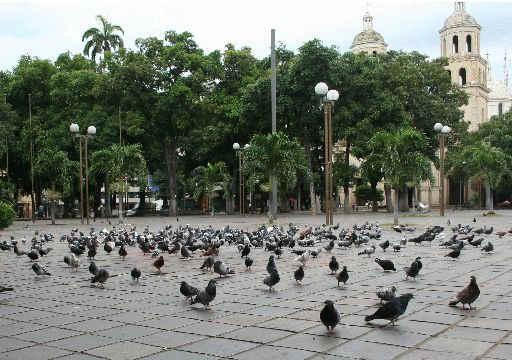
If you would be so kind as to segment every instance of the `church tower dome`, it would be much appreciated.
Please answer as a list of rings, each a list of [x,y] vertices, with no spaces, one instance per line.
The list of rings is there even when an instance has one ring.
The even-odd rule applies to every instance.
[[[350,50],[354,53],[366,53],[370,55],[372,54],[383,53],[387,52],[387,45],[382,35],[373,29],[373,18],[368,11],[366,12],[363,18],[363,31],[357,34],[354,39],[352,43]]]
[[[441,56],[448,58],[448,63],[447,70],[450,74],[453,83],[460,85],[466,92],[469,96],[468,105],[463,107],[464,115],[464,120],[469,123],[469,130],[476,130],[479,124],[489,119],[487,113],[488,104],[487,73],[488,69],[487,62],[480,54],[480,35],[481,27],[474,18],[466,10],[464,1],[456,1],[453,13],[447,18],[439,32],[440,36],[441,50]]]

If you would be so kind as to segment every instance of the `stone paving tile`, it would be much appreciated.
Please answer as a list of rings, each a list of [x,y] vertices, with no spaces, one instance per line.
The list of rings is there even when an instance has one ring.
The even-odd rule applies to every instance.
[[[192,353],[183,351],[173,350],[162,352],[156,354],[141,358],[139,360],[175,360],[173,359],[180,360],[216,360],[221,358],[213,357],[208,355]]]
[[[1,359],[10,360],[43,360],[52,359],[64,355],[71,354],[71,352],[65,350],[54,348],[49,347],[41,345],[35,345],[37,346],[23,348],[18,350],[11,351],[6,353],[2,353],[0,356]]]
[[[366,342],[358,340],[353,340],[328,351],[328,354],[352,357],[360,359],[373,360],[381,360],[392,359],[399,354],[405,351],[406,348],[390,345]]]
[[[93,333],[97,336],[111,338],[117,340],[129,340],[158,332],[158,329],[147,327],[132,325],[125,325]]]
[[[59,348],[64,349],[75,351],[84,351],[116,342],[116,340],[109,338],[104,338],[97,336],[89,334],[81,335],[69,338],[48,342],[46,345]]]
[[[494,319],[474,317],[472,318],[467,318],[462,321],[457,325],[477,328],[495,329],[497,330],[512,331],[512,321],[506,320]]]
[[[35,345],[35,343],[7,337],[1,337],[0,340],[0,353],[19,349]]]
[[[443,336],[461,339],[477,340],[478,341],[493,342],[493,343],[497,342],[508,333],[505,331],[481,328],[476,328],[456,326],[456,327],[450,329],[443,333]]]
[[[298,332],[315,326],[319,323],[310,321],[284,318],[276,318],[278,319],[270,320],[257,325],[259,327],[268,328]]]
[[[466,360],[475,359],[476,357],[465,354],[458,353],[440,352],[420,349],[416,349],[405,353],[397,359],[404,360]]]
[[[177,331],[200,335],[216,336],[227,333],[240,328],[240,326],[211,322],[206,321],[202,321],[189,326],[180,327]]]
[[[12,336],[39,329],[45,328],[47,326],[28,323],[20,322],[16,322],[18,323],[14,323],[7,326],[0,326],[0,336]]]
[[[265,344],[294,334],[293,332],[271,329],[263,329],[256,327],[247,327],[237,330],[221,335],[220,336],[227,339],[231,339],[247,341],[260,343]]]
[[[174,316],[166,316],[160,317],[154,319],[139,321],[138,324],[142,326],[155,327],[153,328],[168,330],[173,330],[184,326],[189,325],[200,323],[200,321],[191,319]]]
[[[492,343],[472,340],[458,339],[455,342],[453,339],[437,337],[429,340],[418,346],[419,348],[429,350],[438,351],[442,351],[467,354],[465,355],[470,356],[477,356],[482,355],[489,349],[494,345]]]
[[[272,346],[263,345],[253,349],[238,354],[233,356],[234,359],[241,360],[250,360],[254,359],[263,360],[301,360],[308,359],[316,353],[303,350]]]
[[[512,344],[499,344],[488,353],[485,355],[490,358],[507,360],[511,358],[512,354]]]
[[[259,346],[253,343],[243,341],[235,340],[231,340],[219,338],[211,338],[196,342],[192,344],[183,346],[178,349],[180,350],[184,350],[208,355],[212,355],[222,357],[229,357],[244,351]]]
[[[296,334],[274,342],[270,345],[277,346],[286,347],[316,352],[326,352],[331,349],[347,341],[333,336],[323,336],[304,334]]]
[[[139,338],[134,341],[149,345],[157,346],[165,348],[172,348],[184,345],[205,339],[205,337],[203,336],[173,331],[161,331],[157,333]]]
[[[395,327],[388,327],[384,329],[380,329],[374,330],[358,338],[360,340],[371,342],[401,346],[408,347],[412,347],[417,344],[429,338],[429,335],[423,335],[404,331],[397,326]]]
[[[333,336],[345,339],[353,339],[371,331],[371,329],[367,327],[350,326],[344,325],[339,325],[335,328],[333,332],[328,335],[326,331],[326,327],[322,325],[318,325],[318,326],[305,330],[304,329],[304,333],[313,335],[328,336]]]
[[[63,329],[58,328],[54,327],[48,327],[43,329],[34,331],[28,332],[14,336],[15,337],[22,340],[31,341],[39,343],[45,343],[51,341],[57,340],[74,336],[82,334],[80,332]]]
[[[132,342],[124,341],[86,351],[89,354],[95,355],[113,360],[127,360],[136,359],[145,356],[153,354],[162,350],[157,347]]]
[[[63,327],[73,330],[84,332],[95,332],[101,330],[107,329],[122,325],[122,323],[107,320],[97,319],[91,319],[80,322],[64,325]]]

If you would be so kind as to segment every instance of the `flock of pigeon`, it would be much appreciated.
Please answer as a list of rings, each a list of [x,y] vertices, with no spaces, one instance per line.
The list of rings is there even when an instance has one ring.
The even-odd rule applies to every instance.
[[[92,228],[88,234],[75,229],[60,238],[60,242],[66,243],[69,251],[62,261],[73,271],[78,271],[80,263],[88,259],[91,285],[102,288],[112,276],[106,268],[99,268],[94,260],[100,250],[111,256],[118,256],[124,260],[129,252],[142,252],[155,269],[155,274],[161,274],[165,264],[163,253],[174,254],[184,259],[201,256],[205,258],[198,271],[212,272],[221,277],[228,277],[235,274],[235,269],[220,258],[222,247],[235,247],[243,260],[245,271],[250,271],[255,261],[251,254],[256,251],[265,251],[270,253],[266,267],[267,275],[261,280],[269,292],[276,291],[276,285],[282,280],[277,264],[281,256],[292,255],[295,266],[293,276],[298,285],[302,284],[310,261],[326,253],[330,258],[328,265],[330,274],[335,276],[338,288],[342,282],[344,288],[349,282],[349,271],[345,265],[341,265],[332,253],[336,247],[341,251],[351,248],[357,248],[357,255],[370,258],[378,252],[383,254],[373,260],[385,271],[397,271],[393,260],[383,259],[388,249],[398,253],[412,243],[416,246],[425,243],[438,245],[449,250],[444,256],[456,260],[466,248],[481,247],[481,251],[488,253],[494,251],[494,245],[483,237],[494,232],[493,228],[459,225],[448,228],[437,226],[429,227],[417,237],[407,237],[417,229],[405,226],[396,226],[392,229],[401,234],[401,239],[395,243],[383,239],[383,233],[379,223],[366,223],[348,228],[340,228],[339,224],[334,226],[304,227],[289,224],[287,228],[275,226],[262,226],[252,232],[226,227],[222,229],[192,227],[187,225],[177,227],[167,226],[155,232],[150,231],[148,226],[140,233],[131,225],[115,226],[110,230],[104,229],[98,232]],[[48,245],[57,239],[51,234],[40,234],[36,232],[31,241],[13,239],[0,242],[0,250],[11,253],[20,258],[28,257],[32,263],[31,267],[36,276],[51,276],[50,272],[38,261],[53,250]],[[396,286],[377,288],[375,295],[381,302],[376,312],[363,318],[367,322],[379,319],[389,321],[393,326],[406,309],[414,295],[409,293],[398,295]],[[202,304],[206,310],[215,299],[217,294],[216,279],[212,278],[203,291],[183,280],[179,286],[179,292],[192,304]],[[470,309],[480,293],[475,277],[471,276],[469,285],[463,289],[449,305],[454,306],[461,302],[463,309],[467,304]],[[319,315],[328,332],[332,332],[341,319],[333,301],[327,300]],[[405,281],[417,278],[423,267],[422,258],[416,257],[408,266],[403,268]],[[137,284],[142,274],[140,269],[134,266],[130,273],[133,283]],[[0,286],[0,292],[16,290],[10,286]],[[501,238],[511,231],[494,233]]]

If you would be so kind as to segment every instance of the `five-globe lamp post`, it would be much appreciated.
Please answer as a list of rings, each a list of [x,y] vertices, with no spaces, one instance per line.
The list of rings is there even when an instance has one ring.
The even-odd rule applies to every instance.
[[[333,146],[332,117],[332,109],[335,102],[339,99],[339,94],[337,90],[331,89],[329,91],[327,84],[320,82],[315,87],[315,94],[321,97],[321,101],[324,111],[324,148],[325,172],[324,170],[325,178],[325,205],[326,225],[333,225],[333,154],[332,152]]]
[[[448,126],[440,123],[436,123],[433,130],[439,134],[440,156],[440,192],[439,196],[440,206],[440,216],[444,216],[445,212],[445,184],[444,173],[445,151],[445,142],[446,136],[450,133],[452,129]]]
[[[89,185],[88,162],[88,138],[94,136],[96,133],[96,126],[88,126],[86,134],[80,134],[80,129],[78,124],[72,123],[69,128],[70,132],[77,138],[79,139],[80,163],[79,175],[80,177],[80,205],[81,223],[83,224],[84,220],[83,207],[84,200],[83,187],[83,168],[85,164],[85,180],[86,184],[85,186],[86,192],[85,197],[86,213],[87,225],[90,221],[89,202]],[[84,157],[83,154],[83,149],[84,151]]]

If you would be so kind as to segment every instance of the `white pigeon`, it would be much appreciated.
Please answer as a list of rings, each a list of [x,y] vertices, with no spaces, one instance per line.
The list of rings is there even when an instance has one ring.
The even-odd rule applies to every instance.
[[[303,254],[297,257],[294,261],[301,263],[304,266],[306,266],[307,261],[309,260],[310,254],[310,250],[306,250]]]

